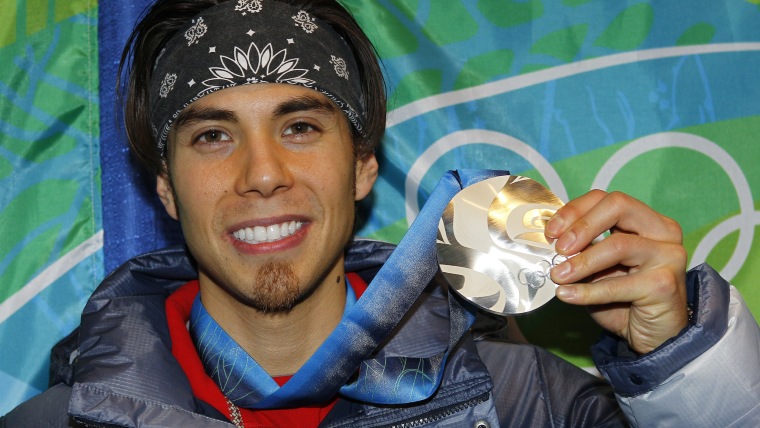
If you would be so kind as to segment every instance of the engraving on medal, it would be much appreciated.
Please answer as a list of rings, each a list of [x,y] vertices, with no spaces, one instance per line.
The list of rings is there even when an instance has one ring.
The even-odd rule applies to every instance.
[[[527,177],[515,176],[501,176],[482,181],[463,189],[449,202],[440,220],[436,246],[439,264],[452,289],[466,299],[487,310],[498,314],[509,315],[526,313],[546,303],[554,297],[556,285],[550,279],[550,269],[561,260],[544,236],[544,228],[549,219],[564,204],[554,194],[539,183]]]

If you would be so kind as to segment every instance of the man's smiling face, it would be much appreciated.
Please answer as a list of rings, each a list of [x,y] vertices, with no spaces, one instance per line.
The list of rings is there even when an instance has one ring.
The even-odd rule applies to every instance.
[[[169,214],[180,221],[187,244],[198,264],[201,290],[228,296],[247,306],[263,311],[287,310],[319,286],[343,275],[343,248],[352,236],[356,202],[369,193],[377,175],[377,164],[374,155],[355,161],[349,125],[343,113],[321,93],[301,86],[278,84],[253,84],[224,89],[206,96],[188,106],[175,121],[169,141],[168,177],[159,176],[157,190]]]

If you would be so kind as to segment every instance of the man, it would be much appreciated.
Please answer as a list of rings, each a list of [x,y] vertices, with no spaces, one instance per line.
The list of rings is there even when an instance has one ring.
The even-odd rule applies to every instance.
[[[561,254],[578,254],[551,271],[560,300],[590,307],[593,318],[611,333],[596,348],[597,363],[614,388],[538,348],[489,339],[491,332],[478,329],[477,342],[471,333],[469,312],[438,277],[424,277],[430,266],[383,243],[352,239],[356,202],[369,194],[379,171],[374,153],[383,132],[385,107],[382,76],[369,41],[347,12],[334,1],[159,0],[138,24],[125,54],[129,70],[125,120],[132,148],[157,178],[157,192],[168,213],[181,223],[188,248],[170,248],[133,259],[106,279],[85,308],[79,331],[54,349],[53,387],[5,416],[7,426],[250,426],[613,426],[626,424],[661,425],[749,423],[757,418],[758,327],[734,290],[706,266],[687,275],[679,225],[626,195],[592,192],[565,205],[546,226],[546,233]],[[608,229],[612,236],[590,247],[592,239]]]

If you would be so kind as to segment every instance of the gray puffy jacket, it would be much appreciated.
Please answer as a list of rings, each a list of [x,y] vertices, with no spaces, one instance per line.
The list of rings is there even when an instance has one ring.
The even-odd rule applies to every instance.
[[[464,337],[448,360],[440,386],[431,399],[404,406],[373,405],[341,398],[321,425],[330,427],[379,426],[417,427],[422,426],[460,427],[535,426],[623,426],[628,420],[646,427],[650,421],[668,421],[666,409],[683,423],[686,413],[672,410],[673,401],[682,396],[671,391],[678,382],[704,395],[714,389],[701,378],[706,362],[695,362],[709,350],[730,342],[728,320],[729,286],[707,267],[689,274],[689,282],[698,305],[696,323],[663,347],[641,359],[626,354],[620,341],[608,337],[595,347],[595,356],[604,375],[614,384],[618,400],[609,384],[535,346],[510,342],[499,334],[499,319],[485,318],[476,323],[472,334]],[[193,396],[187,379],[171,354],[164,304],[166,297],[197,274],[184,248],[171,248],[136,257],[109,276],[92,296],[84,310],[80,328],[54,348],[51,359],[51,388],[20,406],[0,420],[0,427],[135,426],[155,427],[182,426],[231,427],[222,414]],[[422,341],[432,345],[444,339],[434,332],[448,331],[446,288],[434,281],[376,354],[392,354],[419,347]],[[345,270],[361,274],[368,283],[394,248],[378,241],[357,240],[348,251]],[[757,418],[757,410],[742,401],[711,416],[713,422]],[[756,326],[750,315],[746,323],[758,344]],[[760,352],[754,348],[755,362]]]

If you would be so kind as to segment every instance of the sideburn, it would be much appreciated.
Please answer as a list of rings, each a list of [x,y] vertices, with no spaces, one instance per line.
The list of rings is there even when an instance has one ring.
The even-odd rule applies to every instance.
[[[173,199],[176,210],[177,218],[181,218],[181,213],[180,215],[181,208],[179,200],[173,183],[172,172],[169,159],[171,155],[171,141],[168,141],[165,148],[164,154],[161,160],[161,174],[166,180]]]

